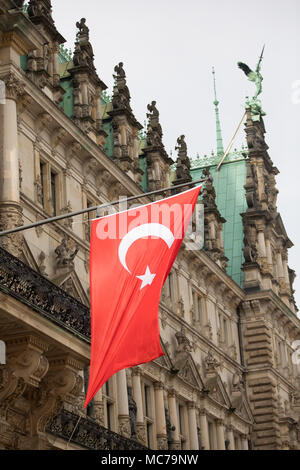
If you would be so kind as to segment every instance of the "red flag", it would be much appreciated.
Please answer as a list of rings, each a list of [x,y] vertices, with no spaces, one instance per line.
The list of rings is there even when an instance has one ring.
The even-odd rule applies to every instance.
[[[176,257],[192,215],[201,187],[197,187],[174,196],[140,207],[108,216],[92,221],[91,230],[90,272],[91,316],[91,356],[89,385],[85,403],[85,407],[108,379],[117,371],[151,361],[164,355],[160,344],[158,311],[161,290]]]

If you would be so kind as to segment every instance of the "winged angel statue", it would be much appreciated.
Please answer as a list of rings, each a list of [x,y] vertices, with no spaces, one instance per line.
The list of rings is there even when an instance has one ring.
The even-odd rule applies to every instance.
[[[249,66],[242,62],[238,62],[238,67],[243,71],[250,81],[254,82],[256,86],[256,92],[251,100],[247,100],[247,104],[250,106],[252,114],[258,117],[257,120],[260,120],[259,116],[264,116],[266,113],[262,109],[261,102],[258,98],[262,91],[262,83],[263,79],[262,75],[260,71],[261,69],[261,64],[263,57],[265,46],[264,46],[258,63],[255,71],[251,70]]]

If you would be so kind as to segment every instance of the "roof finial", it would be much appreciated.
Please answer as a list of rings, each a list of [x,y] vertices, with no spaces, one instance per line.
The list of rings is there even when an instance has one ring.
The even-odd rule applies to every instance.
[[[217,155],[223,156],[224,152],[224,149],[222,137],[221,127],[219,115],[219,107],[218,109],[219,102],[217,99],[216,87],[215,70],[213,66],[212,70],[214,82],[214,94],[215,98],[214,102],[216,115],[216,121],[217,141]]]

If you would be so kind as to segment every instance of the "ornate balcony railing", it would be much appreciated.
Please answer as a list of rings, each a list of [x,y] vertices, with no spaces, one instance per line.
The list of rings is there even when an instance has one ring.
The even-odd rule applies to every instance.
[[[60,326],[71,331],[74,335],[79,336],[86,341],[90,341],[90,313],[88,308],[37,272],[0,247],[0,291],[7,293],[19,300]]]
[[[107,429],[99,425],[92,419],[87,417],[81,418],[77,427],[78,420],[79,416],[66,410],[62,410],[58,415],[53,418],[48,424],[46,430],[49,433],[59,437],[88,449],[95,450],[147,450],[147,448],[135,440],[126,438]]]

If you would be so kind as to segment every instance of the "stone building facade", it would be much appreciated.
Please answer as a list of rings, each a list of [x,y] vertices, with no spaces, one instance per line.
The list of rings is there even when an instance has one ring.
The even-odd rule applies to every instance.
[[[187,251],[183,245],[163,289],[159,311],[161,340],[165,356],[150,363],[122,371],[113,376],[97,394],[86,412],[82,405],[87,384],[90,349],[89,282],[89,223],[94,214],[85,214],[2,238],[0,272],[0,338],[6,345],[6,364],[0,365],[0,448],[7,449],[244,449],[300,449],[300,367],[293,363],[294,341],[300,338],[300,325],[293,296],[294,273],[288,266],[288,249],[292,246],[276,208],[275,176],[278,172],[268,155],[263,121],[253,121],[248,109],[246,128],[248,150],[235,159],[230,155],[219,172],[229,174],[241,163],[240,183],[243,189],[238,194],[245,210],[226,215],[219,204],[218,177],[203,190],[205,248]],[[105,93],[106,87],[94,67],[94,54],[85,20],[78,21],[74,54],[68,54],[62,45],[66,42],[54,25],[50,0],[31,0],[25,9],[23,1],[0,0],[0,81],[5,84],[5,103],[0,105],[0,229],[4,230],[118,199],[169,186],[171,177],[175,183],[188,183],[200,172],[215,174],[213,159],[201,159],[191,164],[184,136],[178,137],[176,174],[172,176],[172,162],[164,147],[158,109],[155,100],[147,107],[148,126],[145,130],[136,119],[130,104],[130,94],[123,62],[115,66],[113,95],[110,100]],[[232,233],[225,228],[236,225],[240,277],[232,276]],[[151,202],[148,197],[140,197],[140,204]]]

